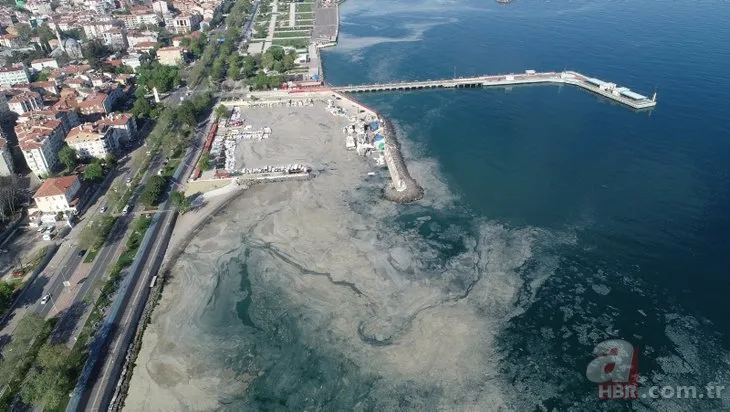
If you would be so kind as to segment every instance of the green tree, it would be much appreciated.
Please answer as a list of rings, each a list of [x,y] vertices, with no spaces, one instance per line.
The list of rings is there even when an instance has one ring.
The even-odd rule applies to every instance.
[[[94,181],[103,178],[104,174],[104,171],[102,167],[97,161],[86,166],[83,175],[86,180]]]
[[[97,40],[88,43],[82,50],[83,57],[88,60],[89,65],[96,70],[103,69],[108,65],[104,59],[112,54],[114,50]]]
[[[246,78],[250,78],[255,76],[258,70],[257,63],[253,57],[249,56],[245,56],[243,59],[243,73]]]
[[[204,152],[201,156],[198,162],[197,166],[202,170],[208,170],[211,168],[210,163],[210,153],[208,152]]]
[[[109,153],[107,153],[104,160],[106,164],[111,165],[113,165],[117,163],[117,159],[116,158],[113,154]]]
[[[36,363],[22,383],[20,393],[24,402],[49,410],[57,408],[66,400],[75,383],[75,373],[80,363],[78,358],[66,345],[60,344],[53,345],[45,344],[38,353]]]
[[[215,60],[212,66],[210,73],[211,80],[215,82],[219,82],[223,80],[225,76],[226,71],[225,62],[225,57],[221,56]]]
[[[64,147],[58,152],[59,159],[66,167],[67,170],[70,171],[74,169],[78,164],[78,159],[76,151],[72,148],[64,144]]]
[[[218,118],[227,118],[229,115],[229,111],[227,107],[225,105],[221,104],[216,108],[215,113]]]
[[[14,287],[8,283],[0,280],[0,316],[9,308],[12,303],[13,293],[14,295]]]
[[[191,201],[187,198],[183,192],[174,191],[171,195],[172,202],[175,209],[179,212],[183,214],[190,210],[191,205]]]
[[[140,197],[141,202],[147,207],[156,206],[159,202],[164,190],[166,184],[166,180],[163,176],[155,175],[150,177],[144,191],[143,192]]]
[[[137,80],[138,84],[145,86],[150,90],[156,87],[159,93],[164,93],[169,91],[178,86],[179,86],[181,80],[180,78],[179,67],[162,65],[156,61],[149,64],[141,66],[137,69],[138,75]]]
[[[132,109],[132,114],[136,117],[142,118],[146,118],[150,117],[153,107],[149,102],[147,98],[143,96],[136,98],[133,104]]]
[[[44,69],[40,71],[37,75],[37,80],[35,81],[48,81],[49,76],[51,72],[51,69],[49,68],[44,68]]]
[[[45,320],[36,314],[30,313],[21,318],[14,332],[10,343],[3,347],[2,354],[0,361],[0,386],[4,386],[15,374],[17,369],[21,369],[24,362],[28,368],[30,360],[26,354],[32,342],[44,328]]]

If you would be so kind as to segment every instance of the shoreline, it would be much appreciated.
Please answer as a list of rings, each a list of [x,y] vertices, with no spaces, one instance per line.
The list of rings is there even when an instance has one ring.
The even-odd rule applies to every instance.
[[[383,197],[387,200],[401,204],[413,202],[422,199],[424,195],[424,189],[420,186],[416,180],[411,177],[401,151],[401,145],[397,137],[397,132],[392,122],[389,117],[380,115],[374,110],[353,98],[352,96],[338,92],[334,92],[334,94],[356,106],[361,110],[368,112],[373,116],[383,121],[384,137],[386,142],[384,155],[386,162],[392,181],[392,183],[383,188]]]
[[[231,203],[251,188],[243,185],[234,188],[230,185],[216,190],[228,189],[226,192],[209,196],[212,200],[198,209],[192,210],[184,215],[179,215],[176,221],[167,251],[158,275],[159,280],[151,290],[138,325],[132,344],[129,346],[115,394],[109,406],[109,411],[120,411],[124,409],[134,370],[138,366],[136,362],[139,356],[147,326],[151,323],[152,317],[164,291],[164,287],[170,278],[172,270],[187,247],[206,226]],[[202,212],[202,216],[194,216],[191,220],[185,217],[198,212]]]

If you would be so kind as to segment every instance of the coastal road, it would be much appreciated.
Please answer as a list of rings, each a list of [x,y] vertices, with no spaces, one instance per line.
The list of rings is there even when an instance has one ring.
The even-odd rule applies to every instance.
[[[164,258],[177,214],[172,209],[170,194],[175,186],[184,182],[191,173],[201,148],[208,122],[202,122],[197,134],[197,140],[186,152],[181,165],[182,169],[178,179],[171,184],[167,191],[165,201],[161,204],[155,217],[157,224],[150,227],[152,240],[146,249],[147,253],[139,255],[141,267],[136,271],[126,276],[132,276],[129,287],[124,295],[117,296],[116,299],[121,299],[121,310],[114,319],[107,319],[112,325],[110,334],[96,364],[92,369],[88,385],[80,396],[78,405],[74,410],[100,411],[107,408],[112,400],[128,348],[136,332],[138,323],[148,297],[151,278],[158,272]]]

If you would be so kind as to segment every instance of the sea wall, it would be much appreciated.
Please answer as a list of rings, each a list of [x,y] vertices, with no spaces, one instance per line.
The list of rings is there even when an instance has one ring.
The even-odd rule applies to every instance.
[[[371,108],[357,101],[351,96],[344,93],[334,92],[333,94],[348,101],[359,109],[364,111],[375,117],[382,119],[382,128],[381,133],[385,139],[385,150],[384,155],[389,172],[393,183],[384,188],[384,197],[389,200],[398,203],[406,203],[420,200],[424,194],[424,190],[410,175],[402,155],[400,144],[397,138],[396,130],[391,121],[386,117],[380,116]]]
[[[384,155],[392,181],[390,185],[386,186],[384,190],[384,197],[389,200],[399,203],[406,203],[418,200],[422,198],[424,194],[424,190],[410,175],[402,155],[400,144],[397,139],[395,129],[389,119],[382,117],[384,125],[385,151]]]

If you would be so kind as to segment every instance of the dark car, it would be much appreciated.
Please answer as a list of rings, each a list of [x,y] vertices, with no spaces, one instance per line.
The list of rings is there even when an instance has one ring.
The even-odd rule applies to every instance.
[[[86,254],[87,250],[83,249],[85,250],[81,250],[78,252],[78,256],[84,257],[83,256]]]

